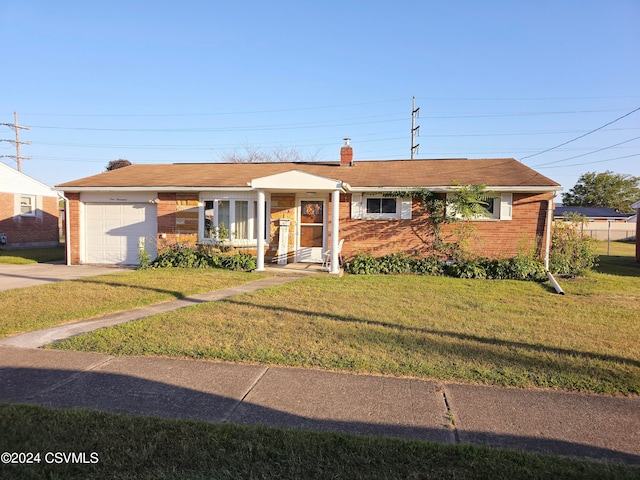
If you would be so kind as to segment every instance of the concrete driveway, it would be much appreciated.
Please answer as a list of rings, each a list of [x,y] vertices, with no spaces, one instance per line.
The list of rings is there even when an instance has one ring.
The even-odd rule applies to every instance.
[[[49,263],[39,263],[35,264],[18,265],[10,264],[0,264],[0,291],[17,288],[21,288],[59,281],[68,280],[91,276],[115,273],[131,270],[131,267],[87,265],[82,265],[68,266],[63,264]]]

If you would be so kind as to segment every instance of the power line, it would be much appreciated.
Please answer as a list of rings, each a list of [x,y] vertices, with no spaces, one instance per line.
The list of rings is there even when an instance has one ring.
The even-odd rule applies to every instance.
[[[379,123],[391,123],[404,121],[405,117],[402,117],[353,123],[334,123],[330,120],[323,122],[300,122],[285,124],[252,125],[246,126],[216,127],[165,128],[105,128],[70,126],[36,125],[32,125],[32,128],[63,130],[94,131],[135,132],[168,132],[185,133],[208,132],[224,132],[258,130],[256,131],[313,128],[322,128],[363,125]],[[597,113],[617,111],[621,109],[610,109],[608,110],[586,110],[531,112],[499,113],[467,113],[452,115],[430,115],[423,118],[437,119],[489,118],[571,114]],[[372,119],[387,116],[385,115],[375,115],[364,117],[358,117],[348,120]],[[391,118],[397,114],[390,114]]]
[[[625,156],[618,157],[590,162],[586,162],[574,164],[564,165],[558,165],[550,167],[542,167],[545,168],[560,168],[577,166],[581,166],[612,161],[617,160],[640,156],[640,153],[636,154],[633,154]]]
[[[609,149],[614,148],[620,145],[628,143],[638,139],[640,139],[640,136],[621,142],[605,147],[586,153],[551,162],[536,165],[531,168],[536,168],[553,164],[559,163],[581,157],[589,155],[603,151]]]
[[[557,148],[573,142],[577,140],[593,133],[602,129],[607,126],[612,124],[640,110],[640,106],[630,112],[602,126],[588,132],[573,139],[550,148],[528,156],[522,157],[519,160],[521,161],[527,158],[529,158],[548,152]]]

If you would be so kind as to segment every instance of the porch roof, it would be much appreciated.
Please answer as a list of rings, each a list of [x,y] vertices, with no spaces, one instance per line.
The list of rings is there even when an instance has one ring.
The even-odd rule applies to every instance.
[[[255,179],[248,183],[250,187],[257,189],[284,191],[313,190],[314,191],[326,191],[341,190],[343,186],[341,181],[320,176],[298,170],[291,170],[284,172],[275,174]]]

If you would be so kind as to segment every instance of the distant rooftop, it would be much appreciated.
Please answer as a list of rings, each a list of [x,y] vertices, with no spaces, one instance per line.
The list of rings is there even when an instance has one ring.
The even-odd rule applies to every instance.
[[[634,214],[628,213],[620,213],[613,209],[604,207],[589,207],[567,206],[563,206],[554,208],[554,217],[562,217],[564,213],[576,213],[584,216],[590,219],[594,218],[603,219],[619,219],[628,218]]]

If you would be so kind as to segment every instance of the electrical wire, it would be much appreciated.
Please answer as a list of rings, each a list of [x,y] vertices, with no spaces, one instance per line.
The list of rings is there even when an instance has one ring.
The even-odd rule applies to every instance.
[[[597,131],[601,130],[605,127],[610,125],[640,110],[640,106],[624,115],[602,126],[588,132],[573,139],[555,146],[531,155],[519,158],[519,161],[536,156],[541,154],[546,153],[560,147],[573,142],[581,138],[583,138]]]
[[[605,147],[586,153],[563,159],[536,165],[532,166],[532,168],[537,168],[566,161],[600,152],[609,149],[614,148],[620,145],[628,143],[638,139],[640,139],[640,136],[621,142]]]
[[[611,161],[629,158],[640,156],[640,153],[636,154],[635,154],[624,156],[601,160],[590,162],[586,162],[574,164],[564,165],[559,165],[548,167],[542,167],[543,169],[552,168],[560,168],[577,166],[581,166],[600,163],[603,163]]]

